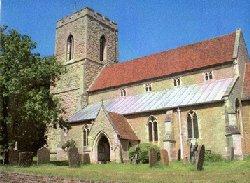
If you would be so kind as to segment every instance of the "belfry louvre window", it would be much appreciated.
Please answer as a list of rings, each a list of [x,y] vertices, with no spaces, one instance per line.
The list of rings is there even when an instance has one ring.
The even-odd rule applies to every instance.
[[[213,72],[211,70],[210,72],[206,72],[205,75],[205,80],[207,81],[213,79]]]
[[[148,123],[148,127],[149,141],[152,142],[157,142],[158,140],[158,126],[156,118],[154,116],[150,116],[149,119]]]
[[[106,47],[106,40],[104,34],[102,37],[101,35],[100,42],[100,61],[104,61],[105,57]]]
[[[126,90],[125,89],[121,89],[121,96],[126,96]]]
[[[175,78],[173,79],[174,85],[174,86],[178,86],[182,84],[181,83],[180,78]]]
[[[84,147],[88,146],[88,140],[89,130],[86,124],[83,128],[83,145]]]
[[[199,131],[198,124],[197,115],[194,111],[190,111],[187,116],[187,124],[188,138],[193,138],[191,139],[197,138],[195,139],[199,138]]]
[[[67,61],[69,61],[73,59],[74,51],[74,40],[72,35],[71,34],[68,36],[67,43]]]
[[[148,92],[152,91],[152,88],[151,83],[147,83],[146,85],[145,83],[145,91]]]

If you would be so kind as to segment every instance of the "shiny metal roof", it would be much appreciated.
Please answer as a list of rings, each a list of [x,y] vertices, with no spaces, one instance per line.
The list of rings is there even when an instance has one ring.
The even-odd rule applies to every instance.
[[[236,81],[232,78],[227,78],[229,79],[216,80],[200,84],[188,85],[184,85],[161,91],[155,92],[148,92],[132,96],[119,97],[115,99],[111,100],[103,101],[103,105],[107,111],[114,112],[125,115],[130,114],[146,112],[168,109],[179,107],[195,105],[200,104],[209,103],[223,100],[223,97],[227,95]],[[99,101],[98,103],[92,104],[81,110],[69,118],[69,122],[75,122],[95,119],[99,111],[102,104]]]

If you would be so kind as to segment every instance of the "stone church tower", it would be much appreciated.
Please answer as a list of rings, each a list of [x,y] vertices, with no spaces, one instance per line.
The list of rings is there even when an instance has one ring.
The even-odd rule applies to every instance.
[[[65,65],[66,73],[56,82],[56,86],[51,88],[51,92],[57,96],[62,100],[62,105],[66,112],[66,118],[70,116],[88,104],[88,97],[87,90],[97,76],[101,69],[105,66],[113,64],[117,62],[118,52],[117,46],[118,42],[117,31],[117,24],[89,8],[85,8],[77,12],[76,12],[69,16],[65,17],[57,22],[56,33],[55,55],[58,61]]]

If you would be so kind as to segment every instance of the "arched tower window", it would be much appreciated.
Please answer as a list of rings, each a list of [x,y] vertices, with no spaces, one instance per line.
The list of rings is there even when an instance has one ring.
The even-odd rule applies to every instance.
[[[88,140],[89,130],[87,125],[86,124],[83,128],[83,145],[84,147],[88,146]]]
[[[198,124],[197,115],[194,111],[190,111],[187,116],[187,124],[188,138],[199,138],[199,133]]]
[[[67,43],[67,61],[69,61],[73,59],[74,51],[74,40],[72,35],[71,34],[68,36]]]
[[[100,61],[104,61],[106,52],[106,40],[104,34],[102,37],[101,35],[100,42]]]
[[[154,116],[150,116],[149,119],[148,123],[148,127],[149,141],[152,142],[152,141],[157,142],[158,140],[158,127],[157,120]]]
[[[126,96],[126,90],[125,89],[121,89],[121,96]]]

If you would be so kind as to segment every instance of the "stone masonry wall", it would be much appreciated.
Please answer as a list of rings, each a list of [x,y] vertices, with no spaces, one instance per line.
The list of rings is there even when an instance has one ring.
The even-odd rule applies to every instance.
[[[243,133],[244,139],[242,144],[243,148],[243,154],[246,155],[250,155],[250,102],[249,100],[247,101],[243,101],[242,104],[242,116],[243,126],[244,128]]]

